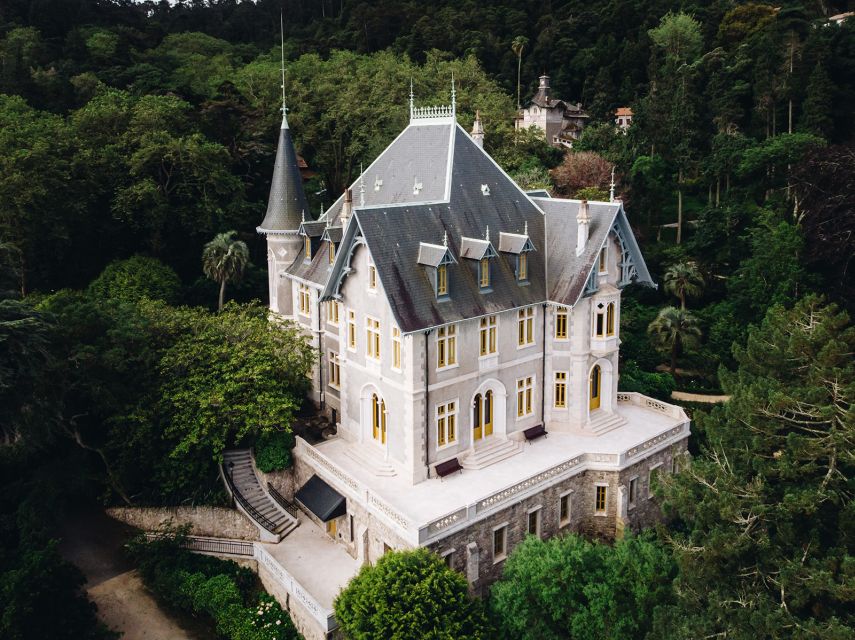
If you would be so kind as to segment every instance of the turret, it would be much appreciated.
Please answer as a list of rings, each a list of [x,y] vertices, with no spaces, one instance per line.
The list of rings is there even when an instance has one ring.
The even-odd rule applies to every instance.
[[[484,134],[484,130],[480,118],[480,111],[476,110],[475,120],[473,126],[471,133],[471,137],[477,146],[483,149]]]

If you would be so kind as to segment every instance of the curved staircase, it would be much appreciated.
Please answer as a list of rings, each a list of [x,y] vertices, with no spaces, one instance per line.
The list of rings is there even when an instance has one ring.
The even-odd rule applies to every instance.
[[[262,486],[255,471],[254,464],[250,449],[236,449],[225,451],[222,467],[223,476],[229,491],[234,497],[237,508],[254,522],[260,531],[262,540],[277,542],[299,526],[299,521],[285,510]]]

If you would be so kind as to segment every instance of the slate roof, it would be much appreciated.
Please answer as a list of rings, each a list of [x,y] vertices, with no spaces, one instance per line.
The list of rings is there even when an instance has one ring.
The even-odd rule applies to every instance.
[[[450,253],[448,248],[444,246],[431,244],[420,242],[418,256],[417,260],[418,264],[435,268],[439,266],[446,258]],[[452,254],[451,261],[456,263]]]
[[[516,234],[500,232],[499,251],[506,253],[519,254],[523,252],[529,244],[529,238],[527,234]]]
[[[461,237],[460,244],[460,257],[475,260],[480,260],[486,257],[493,257],[497,254],[488,240],[465,237]]]
[[[310,262],[305,262],[304,257],[305,248],[301,247],[294,262],[285,269],[286,273],[300,280],[318,285],[322,287],[327,284],[331,274],[333,265],[329,263],[329,242],[320,242],[314,252]]]
[[[336,244],[340,243],[343,235],[343,231],[341,226],[331,226],[326,228],[323,235],[322,239],[330,241]]]
[[[326,222],[320,221],[305,221],[300,224],[299,229],[300,234],[314,238],[323,236],[324,233],[327,227]]]
[[[297,230],[300,226],[304,213],[307,218],[311,217],[303,187],[299,164],[286,119],[283,118],[278,143],[266,215],[257,230],[263,233],[272,233]]]

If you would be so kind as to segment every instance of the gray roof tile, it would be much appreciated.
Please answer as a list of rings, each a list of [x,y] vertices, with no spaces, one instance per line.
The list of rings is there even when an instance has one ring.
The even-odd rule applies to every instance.
[[[304,215],[310,217],[296,154],[289,129],[284,121],[280,132],[266,214],[257,231],[272,232],[295,231],[299,228]]]

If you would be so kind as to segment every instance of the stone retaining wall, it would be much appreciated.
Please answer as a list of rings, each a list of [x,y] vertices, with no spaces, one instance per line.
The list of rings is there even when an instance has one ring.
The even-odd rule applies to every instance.
[[[110,517],[145,531],[154,531],[169,523],[174,527],[190,525],[190,535],[247,540],[259,540],[259,530],[237,510],[219,507],[201,506],[184,507],[120,507],[110,508],[105,511]]]

